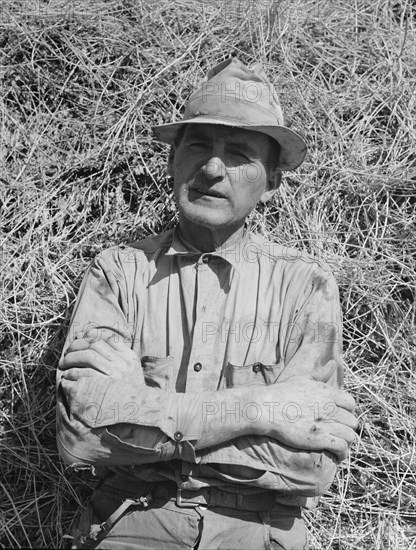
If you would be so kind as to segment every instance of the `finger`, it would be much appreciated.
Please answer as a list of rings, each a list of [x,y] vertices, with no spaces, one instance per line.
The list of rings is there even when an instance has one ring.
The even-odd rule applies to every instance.
[[[127,338],[117,333],[108,331],[111,333],[104,334],[104,339],[112,349],[118,352],[122,352],[131,351],[131,343],[130,338]]]
[[[335,360],[330,360],[324,365],[319,367],[319,369],[314,370],[311,374],[311,379],[315,381],[324,383],[328,381],[333,374],[336,369],[336,364]]]
[[[70,344],[65,351],[63,355],[65,357],[66,355],[75,351],[79,351],[86,350],[90,348],[92,344],[92,341],[86,338],[82,337],[83,338],[78,338],[71,342]]]
[[[347,458],[349,450],[349,444],[342,438],[340,438],[332,434],[330,434],[326,439],[324,445],[324,449],[331,452],[336,455],[339,461],[343,461]]]
[[[67,351],[68,352],[91,348],[104,355],[110,360],[110,357],[116,360],[120,352],[132,352],[130,344],[126,342],[121,335],[113,331],[103,329],[100,332],[98,337],[97,335],[97,331],[91,332],[87,331],[84,337],[74,340],[69,347]],[[111,355],[116,351],[118,355]]]
[[[353,429],[343,424],[335,423],[331,425],[330,431],[330,435],[344,440],[349,446],[354,442],[356,438],[356,434]]]
[[[344,409],[340,409],[338,414],[337,421],[349,427],[353,430],[356,430],[358,426],[358,420],[356,416],[352,413]]]
[[[319,380],[321,372],[312,374],[312,379],[314,383],[313,389],[316,393],[317,401],[319,400],[322,403],[334,403],[339,407],[353,412],[356,405],[355,401],[351,394],[342,389],[331,386],[323,381]],[[299,376],[297,382],[300,386],[303,382],[301,376]],[[329,368],[331,361],[321,368],[325,369]],[[306,377],[310,380],[310,376]]]
[[[92,345],[92,349],[95,349],[101,353],[109,360],[120,366],[121,366],[120,358],[124,358],[129,363],[136,366],[140,364],[140,360],[129,344],[126,343],[120,336],[120,335],[111,331],[106,331],[104,338],[95,344]]]
[[[91,345],[89,341],[83,338],[80,338],[73,341],[64,352],[64,356],[65,356],[70,353],[76,351],[80,351],[85,349],[89,349],[90,345]]]
[[[104,358],[109,361],[113,361],[117,360],[117,356],[114,351],[112,347],[104,340],[89,340],[84,338],[75,340],[70,346],[65,353],[65,356],[70,353],[82,351],[92,350]]]
[[[349,447],[355,439],[355,433],[351,428],[340,423],[319,421],[314,423],[311,427],[307,438],[308,442],[308,446],[311,450],[322,449],[330,451],[336,455],[340,460],[344,460],[347,456]]]
[[[316,387],[317,395],[321,395],[321,402],[324,396],[328,396],[327,402],[334,402],[338,406],[350,411],[354,411],[356,404],[354,399],[351,394],[342,389],[331,386],[322,381],[316,378],[318,376],[315,372],[313,375],[313,379],[316,383]],[[329,368],[328,365],[332,362],[330,361],[322,368]]]
[[[117,351],[122,351],[131,350],[131,341],[132,339],[131,334],[128,334],[123,331],[116,331],[108,329],[102,328],[99,332],[99,338],[95,338],[96,341],[101,340],[107,342],[111,348]],[[86,336],[89,337],[89,332],[87,332]],[[97,331],[95,331],[95,336],[97,336]]]
[[[71,393],[74,386],[75,388],[75,382],[71,380],[69,380],[62,378],[60,383],[62,388],[67,396],[69,396]]]
[[[75,367],[87,367],[97,370],[103,374],[110,375],[111,371],[111,364],[102,356],[92,349],[86,349],[88,350],[74,351],[67,354],[60,362],[60,370],[66,370]]]
[[[353,412],[356,405],[355,400],[352,395],[345,391],[340,389],[331,388],[333,400],[338,406],[348,411]]]
[[[81,367],[75,367],[65,370],[62,375],[62,378],[71,381],[75,381],[83,377],[92,377],[103,376],[102,373],[98,373],[96,369]]]
[[[113,364],[113,368],[116,367],[116,371],[129,370],[132,366],[135,370],[140,363],[140,361],[137,355],[131,348],[121,341],[119,342],[115,339],[110,338],[110,340],[101,340],[92,344],[90,349],[92,349]]]
[[[354,414],[353,414],[347,410],[337,406],[335,403],[325,404],[321,409],[321,417],[316,420],[318,421],[332,423],[338,423],[343,424],[355,430],[358,425],[358,421]]]

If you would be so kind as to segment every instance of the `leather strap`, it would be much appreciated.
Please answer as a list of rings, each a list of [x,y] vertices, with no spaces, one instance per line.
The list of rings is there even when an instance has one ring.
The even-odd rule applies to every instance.
[[[276,503],[274,491],[265,491],[253,494],[245,494],[234,492],[228,492],[216,487],[204,488],[197,491],[178,489],[174,483],[170,482],[155,483],[152,493],[154,500],[174,500],[179,508],[193,508],[198,506],[230,508],[235,510],[262,511],[276,510],[280,507],[285,509],[286,512],[292,508],[294,515],[298,515],[300,510],[299,507],[287,507]]]
[[[201,505],[209,507],[219,507],[228,508],[236,510],[259,511],[269,510],[277,506],[274,495],[268,492],[255,494],[246,495],[239,493],[226,492],[216,488],[207,488],[196,492],[190,491],[178,490],[176,497],[176,501],[177,505],[182,507],[193,504],[197,505]]]
[[[117,509],[111,514],[107,520],[99,525],[93,526],[90,532],[87,536],[81,538],[81,544],[94,543],[104,538],[106,534],[115,524],[128,509],[132,506],[139,506],[146,509],[152,501],[152,496],[150,492],[146,496],[142,496],[136,499],[130,498],[125,499]]]

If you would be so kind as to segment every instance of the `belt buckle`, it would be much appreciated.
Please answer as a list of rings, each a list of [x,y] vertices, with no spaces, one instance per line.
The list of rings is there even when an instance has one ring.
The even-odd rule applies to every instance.
[[[182,489],[178,488],[177,490],[176,499],[176,505],[181,508],[196,508],[201,505],[199,504],[201,503],[188,501],[182,499]]]

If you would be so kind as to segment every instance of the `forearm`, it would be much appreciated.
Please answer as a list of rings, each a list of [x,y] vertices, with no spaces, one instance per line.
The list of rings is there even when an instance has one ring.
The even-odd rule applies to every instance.
[[[237,422],[224,421],[220,414],[212,414],[239,402],[243,405],[249,401],[250,396],[247,388],[232,389],[219,392],[207,392],[184,394],[167,392],[160,389],[143,386],[134,388],[132,384],[102,376],[81,378],[76,382],[69,383],[63,378],[58,384],[58,438],[66,451],[62,453],[67,463],[73,454],[91,464],[96,460],[104,460],[107,465],[124,463],[145,463],[181,458],[195,463],[195,450],[214,446],[254,431],[253,424],[248,421]]]
[[[234,440],[214,449],[206,449],[197,453],[200,467],[206,466],[215,471],[217,476],[225,482],[271,490],[275,492],[277,497],[282,499],[289,503],[291,499],[299,503],[305,501],[309,497],[316,497],[327,491],[333,481],[336,472],[337,460],[335,456],[330,453],[323,451],[309,452],[287,446],[271,438],[249,435]]]

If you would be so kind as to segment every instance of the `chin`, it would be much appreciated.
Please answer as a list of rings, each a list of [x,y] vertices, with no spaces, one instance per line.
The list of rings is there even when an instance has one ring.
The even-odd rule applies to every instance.
[[[184,218],[195,224],[210,228],[219,228],[228,225],[229,221],[228,217],[224,213],[214,209],[201,207],[194,205],[188,205],[184,208],[181,208],[181,212]]]
[[[188,220],[197,225],[203,226],[209,228],[221,228],[227,225],[226,221],[219,216],[201,215],[195,215],[193,216],[186,216]]]

